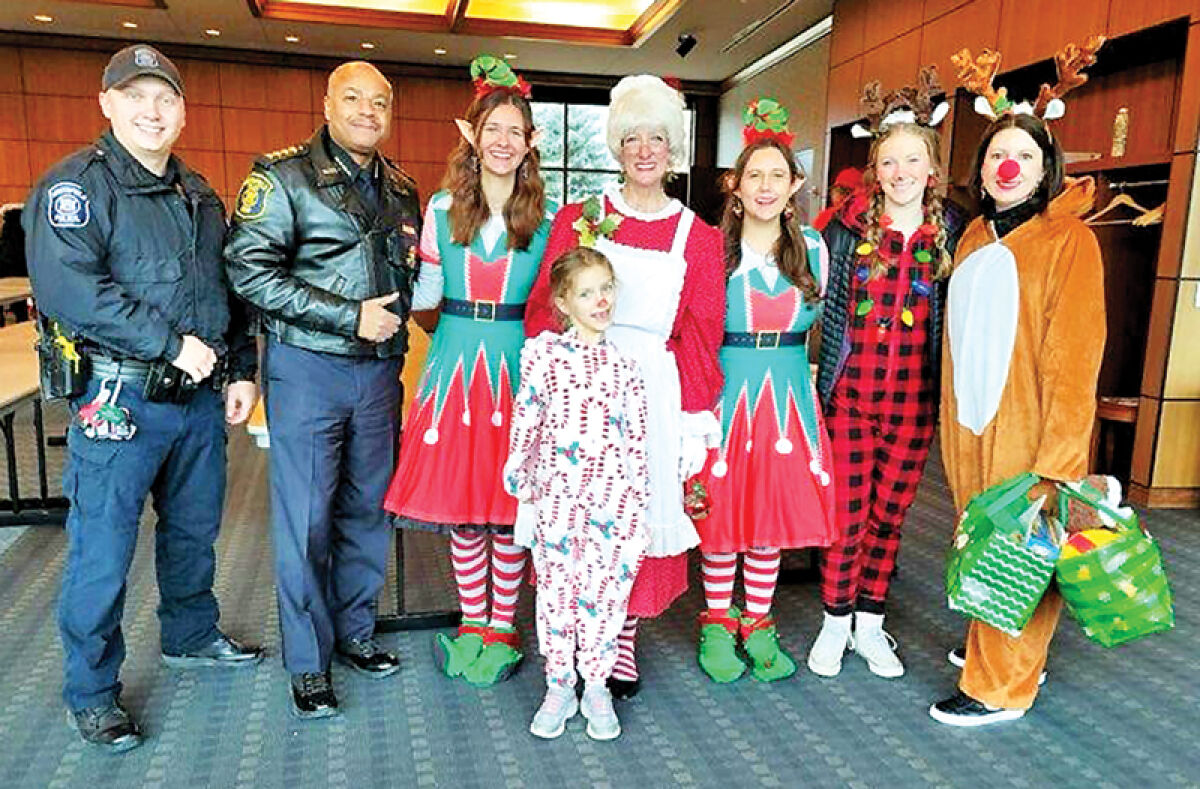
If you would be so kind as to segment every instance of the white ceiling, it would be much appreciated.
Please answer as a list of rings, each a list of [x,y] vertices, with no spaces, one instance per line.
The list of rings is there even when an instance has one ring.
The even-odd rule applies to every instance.
[[[246,0],[165,0],[167,9],[144,9],[57,0],[6,0],[0,4],[0,30],[179,43],[234,48],[465,67],[478,52],[516,53],[513,65],[519,70],[608,75],[651,72],[692,80],[721,81],[831,13],[832,0],[686,0],[673,16],[636,49],[515,39],[457,36],[326,24],[286,22],[253,17]],[[748,25],[782,8],[772,21],[725,53],[721,49]],[[683,32],[693,33],[699,42],[685,59],[674,54],[677,38]],[[49,14],[56,20],[50,25],[33,21],[34,14]],[[301,42],[293,45],[283,41],[286,34],[300,35]],[[137,30],[127,30],[120,25],[127,20],[138,24]],[[217,39],[204,34],[209,27],[222,31]],[[369,53],[361,48],[363,40],[377,44]],[[447,55],[434,55],[435,47],[445,47]]]

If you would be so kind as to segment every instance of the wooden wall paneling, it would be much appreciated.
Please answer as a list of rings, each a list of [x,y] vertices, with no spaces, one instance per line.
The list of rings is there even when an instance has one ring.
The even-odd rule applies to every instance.
[[[394,130],[394,136],[398,139],[400,159],[406,162],[422,162],[443,164],[459,138],[457,130],[449,119],[431,120],[401,119]]]
[[[187,106],[189,110],[198,105],[217,106],[221,105],[221,95],[219,65],[214,62],[185,58],[173,59],[180,72],[184,85]]]
[[[68,142],[47,142],[31,140],[28,143],[28,168],[30,180],[30,184],[36,183],[49,168],[60,160],[82,147],[80,143]]]
[[[24,97],[19,93],[0,93],[0,140],[23,140],[27,139],[24,104]]]
[[[222,113],[220,107],[201,105],[195,105],[188,103],[186,107],[186,123],[182,133],[176,144],[176,148],[192,150],[221,151],[224,147],[224,139],[222,127]]]
[[[1007,70],[1052,57],[1055,52],[1064,45],[1071,42],[1080,43],[1092,34],[1104,33],[1107,27],[1107,13],[1109,0],[1073,0],[1066,2],[1059,0],[1002,0],[998,48],[1003,56],[1002,70]]]
[[[428,79],[413,79],[404,81],[401,87],[401,95],[397,110],[398,117],[403,118],[431,120],[456,117],[463,112],[472,100],[472,88],[469,80],[455,81]]]
[[[231,152],[262,154],[300,143],[308,139],[312,132],[311,113],[286,112],[241,108],[223,108],[221,111],[225,150]]]
[[[265,77],[269,109],[285,111],[310,113],[322,105],[313,103],[309,69],[289,68],[273,68],[267,70]]]
[[[79,144],[90,142],[109,128],[109,122],[103,117],[96,94],[87,97],[42,95],[25,95],[25,101],[27,118],[36,119],[38,131],[30,137],[46,142],[69,142]]]
[[[310,88],[310,101],[313,112],[323,115],[324,99],[327,85],[328,75],[328,71],[309,69],[308,73]]]
[[[1112,38],[1192,14],[1200,15],[1200,4],[1193,0],[1139,0],[1135,2],[1128,0],[1112,0],[1109,5],[1107,21],[1107,35]]]
[[[1189,260],[1188,246],[1194,256],[1200,249],[1200,201],[1200,173],[1195,166],[1196,157],[1193,153],[1173,155],[1170,170],[1167,201],[1163,224],[1163,234],[1155,273],[1160,277],[1200,276],[1200,261]],[[1192,242],[1189,246],[1189,234]]]
[[[867,51],[863,56],[863,65],[861,79],[863,83],[879,80],[885,93],[904,86],[914,84],[919,70],[921,30],[917,29],[905,34],[875,49]]]
[[[400,141],[395,122],[393,121],[391,132],[388,137],[379,143],[378,149],[382,154],[393,161],[399,161],[401,157],[400,154]]]
[[[865,16],[863,35],[863,51],[867,52],[919,27],[923,20],[923,0],[889,0],[885,2],[870,3]]]
[[[928,22],[940,17],[970,2],[970,0],[925,0],[923,12],[923,21]]]
[[[29,190],[29,186],[4,186],[0,185],[0,204],[15,202],[26,202]]]
[[[1152,479],[1152,487],[1200,487],[1200,401],[1190,400],[1186,401],[1164,401],[1162,405],[1159,432],[1160,432]]]
[[[1000,0],[975,0],[925,25],[922,31],[919,61],[921,66],[932,64],[937,65],[943,86],[952,93],[957,84],[956,71],[949,57],[965,47],[971,50],[972,55],[976,55],[985,48],[996,49],[1001,6]]]
[[[863,57],[857,57],[849,61],[831,68],[828,77],[827,96],[827,127],[838,126],[862,117],[862,113],[859,101],[863,82],[862,77]]]
[[[1176,294],[1177,298],[1163,392],[1165,398],[1200,398],[1200,342],[1196,342],[1200,335],[1200,280],[1181,280]]]
[[[240,108],[265,109],[272,106],[268,96],[267,79],[270,67],[233,63],[219,63],[219,76],[222,106],[226,108]]]
[[[112,53],[91,51],[59,50],[26,47],[21,50],[23,89],[28,94],[84,96],[96,97],[101,88],[103,71]]]
[[[0,140],[0,186],[4,186],[28,188],[31,183],[31,175],[29,167],[29,153],[26,141],[22,140]]]
[[[1156,398],[1142,396],[1139,401],[1138,418],[1136,428],[1131,463],[1131,483],[1142,486],[1150,486],[1153,464],[1155,441],[1158,433],[1159,413],[1162,401]]]
[[[1173,221],[1172,227],[1181,226],[1182,237],[1180,258],[1182,262],[1181,271],[1184,277],[1200,277],[1200,163],[1200,155],[1185,154],[1174,157],[1179,166],[1181,178],[1187,178],[1187,174],[1191,172],[1191,186],[1178,189],[1174,199],[1169,202],[1167,209],[1168,218],[1174,207],[1179,221],[1177,226]]]
[[[11,93],[18,93],[23,90],[22,81],[21,56],[20,51],[17,47],[5,46],[0,46],[0,92]]]
[[[1173,59],[1135,66],[1105,74],[1071,93],[1067,100],[1067,114],[1062,122],[1056,125],[1056,133],[1065,150],[1098,152],[1107,158],[1111,152],[1113,124],[1118,111],[1122,107],[1129,109],[1128,137],[1124,159],[1128,161],[1161,160],[1170,155],[1174,122],[1173,115],[1179,79],[1179,61]]]
[[[1173,151],[1180,152],[1200,150],[1200,0],[1193,0],[1196,6],[1194,20],[1199,20],[1194,24],[1190,25],[1182,71],[1182,80],[1176,126],[1174,134]]]
[[[863,40],[865,21],[868,11],[868,0],[837,0],[834,5],[834,15],[830,46],[830,64],[836,66],[861,53],[864,49]]]
[[[1155,280],[1147,333],[1145,360],[1143,366],[1141,389],[1141,396],[1162,397],[1167,363],[1167,355],[1170,347],[1179,285],[1179,280],[1172,278],[1160,278]]]

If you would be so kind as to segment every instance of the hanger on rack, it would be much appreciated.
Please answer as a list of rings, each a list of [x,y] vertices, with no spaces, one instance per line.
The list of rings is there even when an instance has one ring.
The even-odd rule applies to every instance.
[[[1147,214],[1150,210],[1140,205],[1128,195],[1122,192],[1114,196],[1107,206],[1093,214],[1084,220],[1086,224],[1094,226],[1099,225],[1124,224],[1132,224],[1135,218]],[[1123,207],[1136,211],[1139,216],[1122,219],[1099,221],[1102,217]]]

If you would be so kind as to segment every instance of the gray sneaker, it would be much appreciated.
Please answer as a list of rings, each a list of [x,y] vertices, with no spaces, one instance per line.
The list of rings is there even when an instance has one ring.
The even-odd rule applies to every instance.
[[[141,733],[138,726],[118,702],[115,701],[107,705],[73,711],[68,710],[67,716],[68,722],[80,735],[85,742],[96,745],[112,753],[124,752],[137,747],[142,743]]]
[[[612,697],[607,686],[602,685],[595,687],[587,687],[584,692],[581,707],[582,714],[588,720],[587,733],[593,740],[604,741],[616,739],[621,733],[620,723],[613,708]]]
[[[562,735],[565,730],[566,722],[579,711],[579,703],[573,688],[554,685],[547,688],[545,697],[530,726],[530,732],[535,736],[545,739],[553,739]]]

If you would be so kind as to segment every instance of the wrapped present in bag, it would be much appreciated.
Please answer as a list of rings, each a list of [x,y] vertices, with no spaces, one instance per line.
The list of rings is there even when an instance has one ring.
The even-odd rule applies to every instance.
[[[1052,542],[1036,538],[1046,531],[1055,532],[1057,525],[1049,526],[1040,516],[1040,504],[1028,502],[1027,493],[1040,481],[1037,475],[1026,473],[989,488],[972,499],[962,515],[947,559],[946,584],[949,607],[1013,635],[1018,635],[1033,614],[1053,576],[1058,549]]]
[[[1163,567],[1160,550],[1154,540],[1142,530],[1133,509],[1116,507],[1111,497],[1087,485],[1075,484],[1059,485],[1063,497],[1096,509],[1108,530],[1087,530],[1072,536],[1059,559],[1056,570],[1058,588],[1072,616],[1079,622],[1088,638],[1106,647],[1116,646],[1152,633],[1170,630],[1174,625],[1172,594]]]

